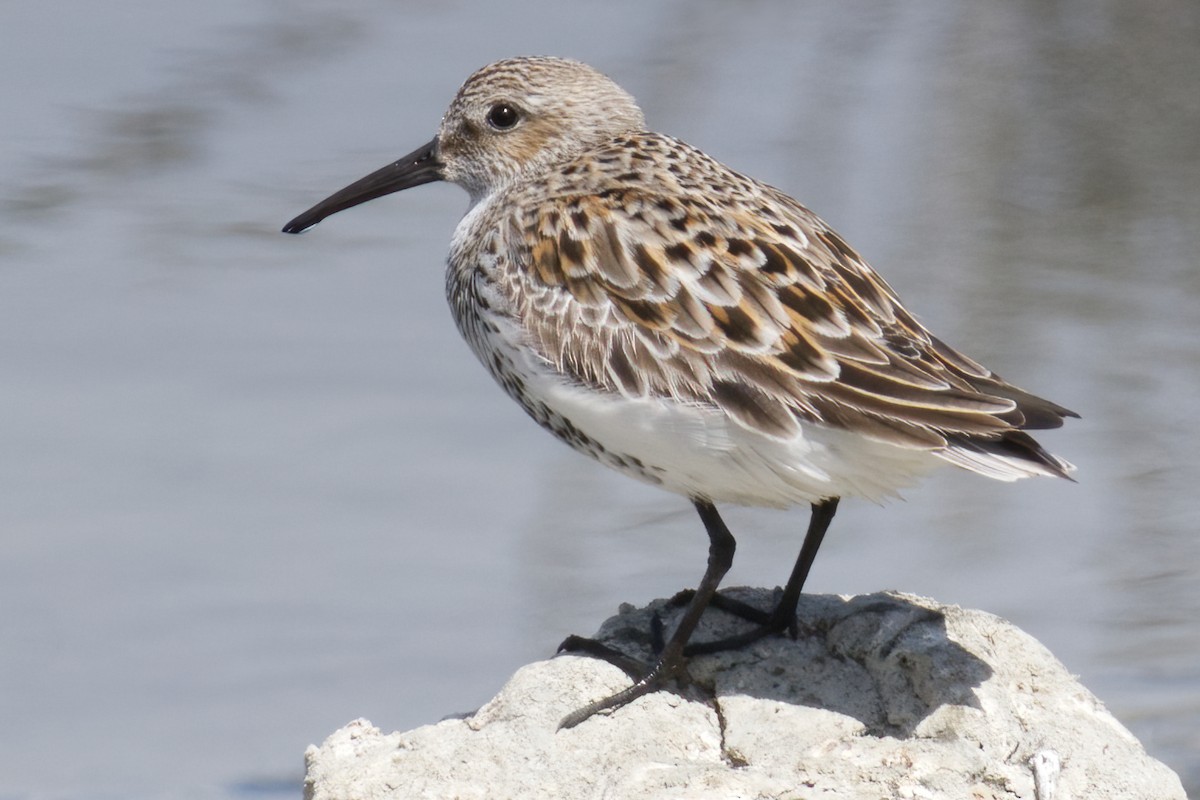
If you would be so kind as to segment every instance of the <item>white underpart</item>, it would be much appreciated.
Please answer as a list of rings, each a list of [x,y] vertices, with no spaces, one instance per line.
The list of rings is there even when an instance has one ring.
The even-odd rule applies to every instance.
[[[525,380],[526,391],[614,455],[637,458],[657,475],[663,488],[690,497],[755,506],[785,507],[816,502],[824,498],[856,496],[875,501],[886,499],[946,462],[930,452],[899,447],[823,426],[803,424],[799,436],[783,442],[742,427],[718,408],[650,397],[630,398],[614,393],[600,392],[568,381],[530,350],[505,341],[502,345]],[[634,470],[615,469],[645,479]]]

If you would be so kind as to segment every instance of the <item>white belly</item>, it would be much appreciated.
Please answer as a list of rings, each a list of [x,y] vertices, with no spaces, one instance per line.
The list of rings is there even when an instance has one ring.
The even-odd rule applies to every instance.
[[[719,409],[656,398],[630,398],[614,393],[603,393],[568,382],[528,351],[509,350],[510,363],[521,376],[524,396],[517,398],[535,419],[572,446],[625,473],[689,497],[756,506],[787,507],[833,497],[857,496],[878,501],[890,496],[946,462],[926,451],[902,448],[824,426],[804,425],[800,435],[784,442],[744,428]]]

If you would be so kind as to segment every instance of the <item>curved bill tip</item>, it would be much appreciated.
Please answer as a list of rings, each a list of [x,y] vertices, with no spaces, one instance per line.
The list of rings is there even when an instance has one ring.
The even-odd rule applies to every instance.
[[[309,230],[330,215],[382,196],[423,184],[443,179],[442,164],[437,157],[436,138],[413,152],[351,184],[318,203],[289,222],[281,230],[286,233],[298,234]]]

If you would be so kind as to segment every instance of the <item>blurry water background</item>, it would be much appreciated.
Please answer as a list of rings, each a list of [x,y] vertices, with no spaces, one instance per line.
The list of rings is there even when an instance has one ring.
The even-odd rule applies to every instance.
[[[430,185],[339,215],[302,238],[279,234],[280,225],[321,197],[429,139],[454,89],[475,68],[504,55],[547,53],[581,58],[611,74],[641,101],[654,128],[672,133],[807,202],[861,250],[939,335],[1005,376],[1084,415],[1042,441],[1079,465],[1078,485],[1042,479],[1010,486],[947,470],[889,507],[844,503],[808,586],[814,592],[859,593],[894,587],[997,613],[1038,637],[1191,789],[1200,792],[1200,221],[1200,6],[1190,0],[963,3],[510,2],[65,1],[5,4],[0,46],[0,798],[224,798],[298,795],[304,747],[361,714],[389,731],[424,724],[484,702],[520,664],[548,656],[565,634],[590,632],[623,601],[642,603],[696,583],[705,559],[705,534],[687,503],[604,470],[547,437],[501,394],[458,338],[443,300],[442,258],[467,196],[452,185]],[[727,585],[782,583],[808,517],[807,513],[729,510],[741,547]]]

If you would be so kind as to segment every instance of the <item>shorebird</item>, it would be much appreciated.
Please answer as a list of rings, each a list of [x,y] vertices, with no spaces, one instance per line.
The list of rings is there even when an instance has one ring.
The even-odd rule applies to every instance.
[[[1073,466],[1043,449],[1025,430],[1055,428],[1074,412],[1018,388],[933,336],[902,304],[894,290],[823,220],[779,190],[736,172],[680,140],[648,130],[636,101],[609,78],[581,62],[527,56],[496,62],[473,73],[453,98],[433,141],[323,200],[282,229],[297,234],[339,211],[381,196],[437,180],[455,183],[470,193],[470,207],[453,234],[446,272],[446,292],[456,323],[475,354],[509,395],[556,437],[610,467],[690,499],[711,540],[706,570],[671,636],[629,688],[577,710],[561,723],[568,728],[603,710],[618,708],[684,674],[688,654],[739,645],[795,626],[797,602],[817,550],[842,497],[885,498],[946,463],[1006,482],[1037,475],[1067,477]],[[736,542],[717,511],[717,502],[785,508],[805,503],[812,511],[803,546],[776,608],[768,614],[743,613],[757,622],[744,636],[689,646],[689,639],[732,561]],[[600,651],[571,636],[568,648]]]

